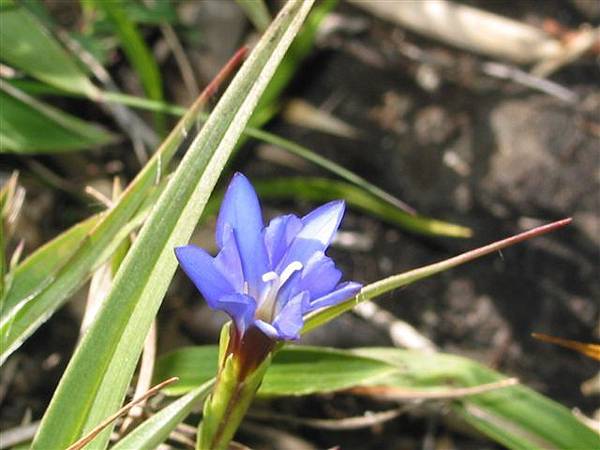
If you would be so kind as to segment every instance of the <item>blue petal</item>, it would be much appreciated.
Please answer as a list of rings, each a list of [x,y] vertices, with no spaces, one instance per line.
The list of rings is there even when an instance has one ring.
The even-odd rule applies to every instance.
[[[301,291],[305,290],[309,291],[311,299],[317,299],[324,296],[334,290],[340,281],[342,274],[336,267],[332,259],[324,255],[324,252],[316,252],[309,260],[306,264],[302,273],[300,282],[297,289]]]
[[[264,232],[264,241],[269,257],[271,269],[277,267],[291,242],[302,228],[302,222],[297,216],[290,214],[291,215],[280,216],[271,220]]]
[[[295,340],[299,339],[301,330],[304,323],[303,315],[308,306],[309,294],[305,290],[292,298],[278,314],[273,322],[273,326],[278,330],[280,339],[289,340]]]
[[[256,308],[256,302],[252,297],[242,294],[233,294],[222,297],[219,301],[217,308],[215,308],[225,312],[232,318],[240,335],[243,335],[248,328],[254,321],[254,316]]]
[[[336,268],[332,259],[324,255],[323,251],[316,251],[307,261],[302,271],[294,274],[279,292],[278,297],[278,310],[284,307],[290,298],[294,297],[298,293],[304,291],[308,291],[311,299],[319,299],[334,290],[338,284],[342,275],[340,271]]]
[[[192,245],[189,245],[175,248],[176,257],[185,272],[192,281],[196,287],[202,294],[211,308],[218,309],[218,301],[224,296],[234,294],[235,290],[229,282],[215,266],[213,258],[202,249]]]
[[[215,267],[225,276],[235,290],[239,293],[243,292],[244,279],[239,251],[236,239],[232,229],[229,225],[226,225],[224,231],[223,246],[221,250],[214,260]]]
[[[273,339],[280,339],[280,336],[278,330],[272,325],[262,320],[256,320],[254,323],[256,327],[257,327],[267,336]]]
[[[362,286],[361,284],[354,282],[346,282],[341,284],[332,292],[322,297],[310,302],[309,308],[304,312],[309,312],[319,308],[335,305],[356,295],[361,290]]]
[[[336,232],[339,227],[345,208],[345,204],[343,200],[336,200],[328,203],[314,210],[302,218],[303,228],[298,234],[296,238],[305,239],[317,240],[322,243],[323,249],[328,247]]]
[[[263,274],[269,271],[267,254],[262,236],[263,223],[259,201],[251,184],[242,174],[236,173],[233,178],[224,197],[217,221],[216,230],[216,240],[219,248],[224,248],[227,226],[231,227],[237,240],[244,275],[249,284],[251,295],[258,295],[262,283],[261,279]]]
[[[344,213],[345,206],[344,201],[338,200],[326,204],[316,209],[301,219],[303,226],[291,244],[285,256],[279,264],[278,270],[283,270],[284,267],[294,261],[298,261],[305,265],[315,252],[321,251],[325,251],[329,245],[339,226]]]

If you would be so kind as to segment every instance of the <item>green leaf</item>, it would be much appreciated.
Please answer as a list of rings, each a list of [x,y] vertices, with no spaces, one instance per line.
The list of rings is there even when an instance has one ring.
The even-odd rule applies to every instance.
[[[169,405],[150,417],[112,447],[111,450],[149,449],[156,448],[167,439],[169,435],[201,402],[210,392],[214,382],[212,379],[193,389],[184,396]]]
[[[86,149],[115,141],[115,136],[107,132],[100,127],[90,124],[42,102],[30,96],[0,80],[0,102],[2,106],[0,110],[0,153],[8,152],[23,153],[52,153]]]
[[[370,300],[392,290],[399,288],[458,266],[491,253],[499,251],[507,247],[531,238],[553,231],[570,223],[572,219],[563,219],[519,234],[467,252],[445,260],[383,279],[365,286],[356,296],[334,306],[317,311],[307,316],[302,333],[306,333],[332,320],[336,317],[351,309],[359,303]]]
[[[178,20],[177,13],[175,9],[175,3],[170,1],[158,1],[160,2],[147,3],[147,4],[136,2],[123,2],[123,8],[129,20],[135,23],[153,25],[160,25],[166,23],[176,24]]]
[[[225,355],[217,376],[213,390],[203,406],[203,418],[199,426],[196,450],[224,450],[229,448],[229,444],[236,432],[256,394],[257,390],[261,384],[265,372],[271,365],[271,354],[267,355],[259,364],[242,377],[244,382],[240,382],[242,368],[234,354]],[[228,334],[220,343],[220,348],[224,349],[224,344],[230,340]]]
[[[138,225],[149,207],[154,204],[155,196],[162,191],[162,186],[154,186],[167,171],[168,165],[175,152],[186,137],[193,132],[198,121],[198,117],[207,97],[236,63],[235,57],[217,77],[204,94],[199,97],[152,158],[131,184],[115,206],[107,212],[81,243],[70,259],[61,260],[59,270],[46,272],[44,282],[40,282],[34,293],[23,296],[16,296],[12,302],[15,306],[6,313],[0,323],[0,336],[4,340],[0,357],[0,364],[31,334],[61,306],[91,275],[110,255],[120,240],[134,227]],[[129,220],[138,210],[140,210],[135,219]]]
[[[70,92],[81,93],[93,99],[96,95],[98,89],[91,83],[86,74],[76,63],[71,56],[37,18],[24,7],[17,4],[11,0],[4,0],[0,9],[0,59],[5,63],[15,67],[42,81]]]
[[[405,394],[415,393],[414,399],[426,392],[443,394],[458,388],[470,388],[500,381],[504,376],[474,361],[462,357],[440,353],[428,353],[390,348],[362,348],[350,350],[340,350],[303,346],[287,346],[276,354],[259,391],[258,396],[278,396],[301,395],[328,392],[362,386],[398,388]],[[474,395],[467,395],[448,400],[457,414],[492,439],[512,449],[553,448],[599,448],[600,437],[579,421],[568,409],[523,385],[514,385]],[[211,379],[217,371],[217,346],[184,347],[163,356],[157,362],[156,380],[178,375],[181,382],[166,389],[167,394],[180,395]]]
[[[155,203],[155,196],[164,189],[159,182],[168,172],[169,163],[186,137],[194,133],[199,119],[199,114],[207,98],[236,63],[235,58],[217,77],[181,119],[151,159],[131,183],[113,208],[106,212],[82,242],[70,259],[60,266],[60,270],[48,274],[48,278],[33,295],[19,298],[14,302],[20,307],[11,317],[0,324],[0,336],[3,340],[2,352],[0,356],[0,365],[30,335],[46,320],[89,278],[96,268],[105,262],[131,227],[136,226],[143,217],[145,210]]]
[[[118,271],[111,290],[69,363],[43,419],[33,445],[33,449],[64,448],[117,409],[122,402],[136,366],[145,338],[176,268],[173,248],[187,242],[228,158],[264,89],[311,7],[313,2],[304,0],[288,1],[238,73],[198,135],[192,142],[184,158],[159,199]],[[105,448],[109,432],[109,428],[91,443],[91,448]]]
[[[315,151],[279,136],[260,129],[248,126],[244,131],[244,135],[248,136],[275,146],[285,151],[298,156],[359,187],[383,201],[400,210],[411,210],[405,203],[344,167],[320,155]],[[107,92],[102,92],[102,97],[104,101],[122,104],[137,108],[180,116],[185,113],[185,109],[179,106],[119,93]],[[29,82],[25,80],[14,80],[10,83],[29,92],[39,94],[64,95],[59,91],[50,89],[48,86]]]
[[[332,392],[376,381],[397,372],[395,368],[382,362],[335,349],[304,346],[286,346],[276,354],[264,378],[257,395],[265,397],[294,395],[293,396]],[[196,346],[178,349],[159,358],[154,376],[155,380],[176,376],[180,378],[179,383],[166,387],[164,392],[170,395],[180,395],[189,391],[215,376],[217,369],[217,357],[218,350],[216,346]]]
[[[263,198],[293,198],[318,202],[322,202],[335,199],[345,199],[349,206],[370,214],[392,224],[413,232],[422,234],[464,238],[471,236],[471,230],[465,227],[421,216],[409,214],[371,194],[363,189],[348,183],[321,178],[288,177],[260,181],[255,183],[255,187]]]
[[[266,374],[259,392],[262,396],[294,396],[333,392],[370,382],[374,383],[378,380],[396,373],[397,369],[384,362],[365,357],[358,357],[342,350],[327,348],[304,346],[286,346],[283,350],[276,354],[273,364]]]
[[[0,324],[0,337],[2,341],[0,365],[42,324],[90,277],[96,268],[106,261],[125,239],[141,224],[147,213],[146,208],[109,236],[113,237],[108,241],[108,236],[98,232],[102,223],[99,216],[94,216],[68,230],[35,252],[15,269],[10,288],[0,304],[1,317]]]
[[[140,79],[145,92],[148,97],[154,100],[163,101],[163,92],[162,81],[158,65],[151,52],[146,45],[134,22],[130,20],[123,5],[119,2],[96,0],[95,4],[105,12],[114,25],[116,33],[119,38],[122,47],[129,61],[137,73]],[[165,125],[164,117],[158,113],[155,117],[156,122],[159,129],[164,129]]]
[[[58,269],[68,261],[77,250],[83,240],[100,219],[100,215],[95,215],[75,225],[38,249],[16,267],[14,271],[10,291],[0,301],[1,317],[7,316],[7,311],[17,306],[18,302],[34,295],[36,291],[42,290],[51,278],[51,274],[55,273]]]
[[[469,395],[454,401],[454,411],[486,435],[500,443],[514,449],[554,448],[575,449],[600,448],[600,436],[583,424],[565,407],[523,385],[515,385],[475,395]],[[500,374],[469,359],[447,354],[424,354],[419,352],[386,348],[363,348],[354,350],[354,353],[394,365],[400,370],[397,374],[383,382],[384,385],[405,388],[429,388],[435,391],[441,387],[473,387],[498,381],[505,377]]]
[[[218,366],[218,346],[214,345],[206,345],[204,346],[198,346],[184,347],[168,353],[160,357],[155,367],[155,371],[153,377],[154,380],[171,378],[175,376],[179,378],[178,382],[164,388],[162,391],[168,395],[182,395],[189,392],[193,389],[205,382],[211,379],[217,374]]]
[[[294,142],[256,128],[247,127],[245,131],[246,135],[278,147],[292,154],[294,154],[322,168],[359,187],[395,207],[401,210],[408,211],[412,210],[405,203],[361,177],[355,173],[332,161],[320,155],[315,151]]]
[[[303,27],[266,90],[250,122],[251,127],[259,128],[265,124],[278,112],[279,108],[278,102],[281,95],[293,78],[304,59],[308,57],[314,45],[319,26],[324,18],[334,9],[339,0],[324,0],[312,10]]]
[[[244,135],[278,147],[287,152],[298,156],[355,185],[392,206],[401,210],[406,210],[410,209],[405,203],[344,167],[320,155],[315,151],[289,140],[263,130],[249,126],[244,129]],[[180,115],[186,110],[178,106],[120,94],[109,93],[102,93],[106,101],[111,101],[142,109],[165,112],[169,114]],[[43,86],[27,86],[31,89],[42,90]]]
[[[270,14],[264,0],[236,0],[236,3],[242,8],[249,19],[258,31],[265,31],[271,20]]]

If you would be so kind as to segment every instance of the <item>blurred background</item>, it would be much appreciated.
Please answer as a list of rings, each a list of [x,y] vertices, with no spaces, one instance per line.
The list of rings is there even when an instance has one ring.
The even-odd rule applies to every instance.
[[[438,260],[550,221],[570,216],[575,220],[569,227],[392,293],[308,335],[303,343],[347,348],[361,346],[393,346],[442,351],[468,356],[513,377],[571,408],[598,419],[598,364],[582,355],[531,338],[533,331],[588,342],[599,340],[599,220],[600,56],[600,3],[592,0],[462,1],[445,2],[411,1],[361,2],[353,0],[318,4],[323,12],[313,37],[305,39],[305,56],[290,68],[289,79],[255,123],[348,169],[425,216],[471,228],[471,238],[431,236],[405,229],[391,217],[350,206],[331,252],[347,278],[366,283]],[[103,197],[110,199],[115,177],[126,187],[177,120],[172,114],[94,98],[94,91],[53,82],[14,63],[10,48],[28,28],[2,15],[0,171],[3,186],[17,170],[23,205],[11,223],[8,256],[23,242],[23,257],[71,226],[105,207]],[[239,47],[255,43],[265,19],[248,13],[248,1],[125,1],[115,10],[103,7],[101,1],[18,1],[78,62],[103,90],[187,107]],[[424,448],[500,448],[448,422],[443,404],[432,404],[378,425],[325,429],[320,425],[251,420],[243,431],[258,448]],[[89,286],[85,287],[32,336],[7,362],[0,378],[0,427],[6,429],[40,418],[77,342]],[[265,218],[292,211],[301,215],[322,202],[307,194],[315,184],[334,195],[336,175],[272,143],[249,139],[244,142],[221,179],[222,187],[236,169],[264,187]],[[157,321],[158,354],[186,345],[215,343],[226,316],[212,314],[183,273],[176,274]],[[272,401],[268,410],[289,416],[336,419],[384,409],[381,403],[341,394]],[[199,226],[192,242],[209,249],[213,245],[214,213]],[[271,15],[279,9],[281,2],[268,1]],[[41,69],[50,77],[54,60]]]

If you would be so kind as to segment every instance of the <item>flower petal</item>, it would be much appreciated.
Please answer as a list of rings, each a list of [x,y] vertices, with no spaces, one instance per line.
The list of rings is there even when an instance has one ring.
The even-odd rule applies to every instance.
[[[271,220],[269,224],[264,231],[264,241],[269,257],[271,268],[275,268],[283,257],[288,247],[302,227],[302,221],[296,216],[291,214],[277,217]]]
[[[272,325],[262,320],[256,320],[254,323],[256,327],[257,327],[267,336],[273,339],[278,339],[280,338],[278,330]]]
[[[309,292],[303,291],[295,296],[290,300],[287,303],[279,313],[273,322],[273,326],[278,330],[280,339],[287,340],[297,340],[300,336],[300,330],[302,329],[304,322],[303,315],[308,306]]]
[[[262,236],[263,223],[260,205],[254,189],[246,177],[237,172],[228,187],[218,216],[216,228],[216,240],[219,248],[224,248],[227,226],[231,227],[236,237],[245,279],[249,284],[251,295],[258,295],[262,284],[261,278],[263,274],[269,271],[267,254]]]
[[[213,257],[200,248],[193,245],[189,245],[175,248],[176,256],[182,268],[197,288],[202,294],[211,308],[218,309],[218,302],[221,297],[236,293],[233,287],[229,282],[215,266]]]
[[[217,308],[215,308],[225,312],[232,318],[240,335],[243,335],[248,328],[254,321],[254,316],[256,308],[256,302],[252,297],[242,294],[233,294],[222,297],[219,301]]]
[[[226,224],[224,232],[223,245],[222,249],[214,259],[215,266],[230,283],[237,293],[243,293],[244,278],[239,251],[236,238],[230,226]]]
[[[324,252],[316,252],[309,260],[306,264],[302,273],[300,281],[297,287],[299,291],[307,290],[310,294],[310,298],[317,299],[329,293],[335,289],[339,282],[342,276],[341,271],[336,268],[332,259],[324,255]]]
[[[296,237],[299,239],[305,239],[318,240],[322,245],[324,249],[328,247],[339,226],[345,210],[345,203],[342,199],[328,203],[314,210],[302,218],[303,227]]]
[[[332,292],[311,302],[306,312],[309,312],[323,307],[335,305],[356,295],[361,290],[362,286],[361,284],[354,282],[346,282],[341,284]]]
[[[341,200],[330,202],[316,209],[301,219],[303,226],[290,245],[287,252],[280,262],[277,270],[281,270],[294,261],[298,261],[305,265],[310,258],[318,251],[325,251],[329,245],[339,226],[345,210],[345,203]]]

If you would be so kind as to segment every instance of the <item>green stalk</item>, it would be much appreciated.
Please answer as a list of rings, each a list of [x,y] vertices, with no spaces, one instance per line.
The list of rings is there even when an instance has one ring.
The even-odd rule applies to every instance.
[[[203,413],[204,419],[200,427],[196,450],[222,450],[227,449],[229,444],[243,419],[261,383],[265,373],[271,362],[270,356],[252,373],[243,378],[241,365],[235,355],[230,354],[226,359],[217,379],[216,384],[212,393],[205,403]]]

